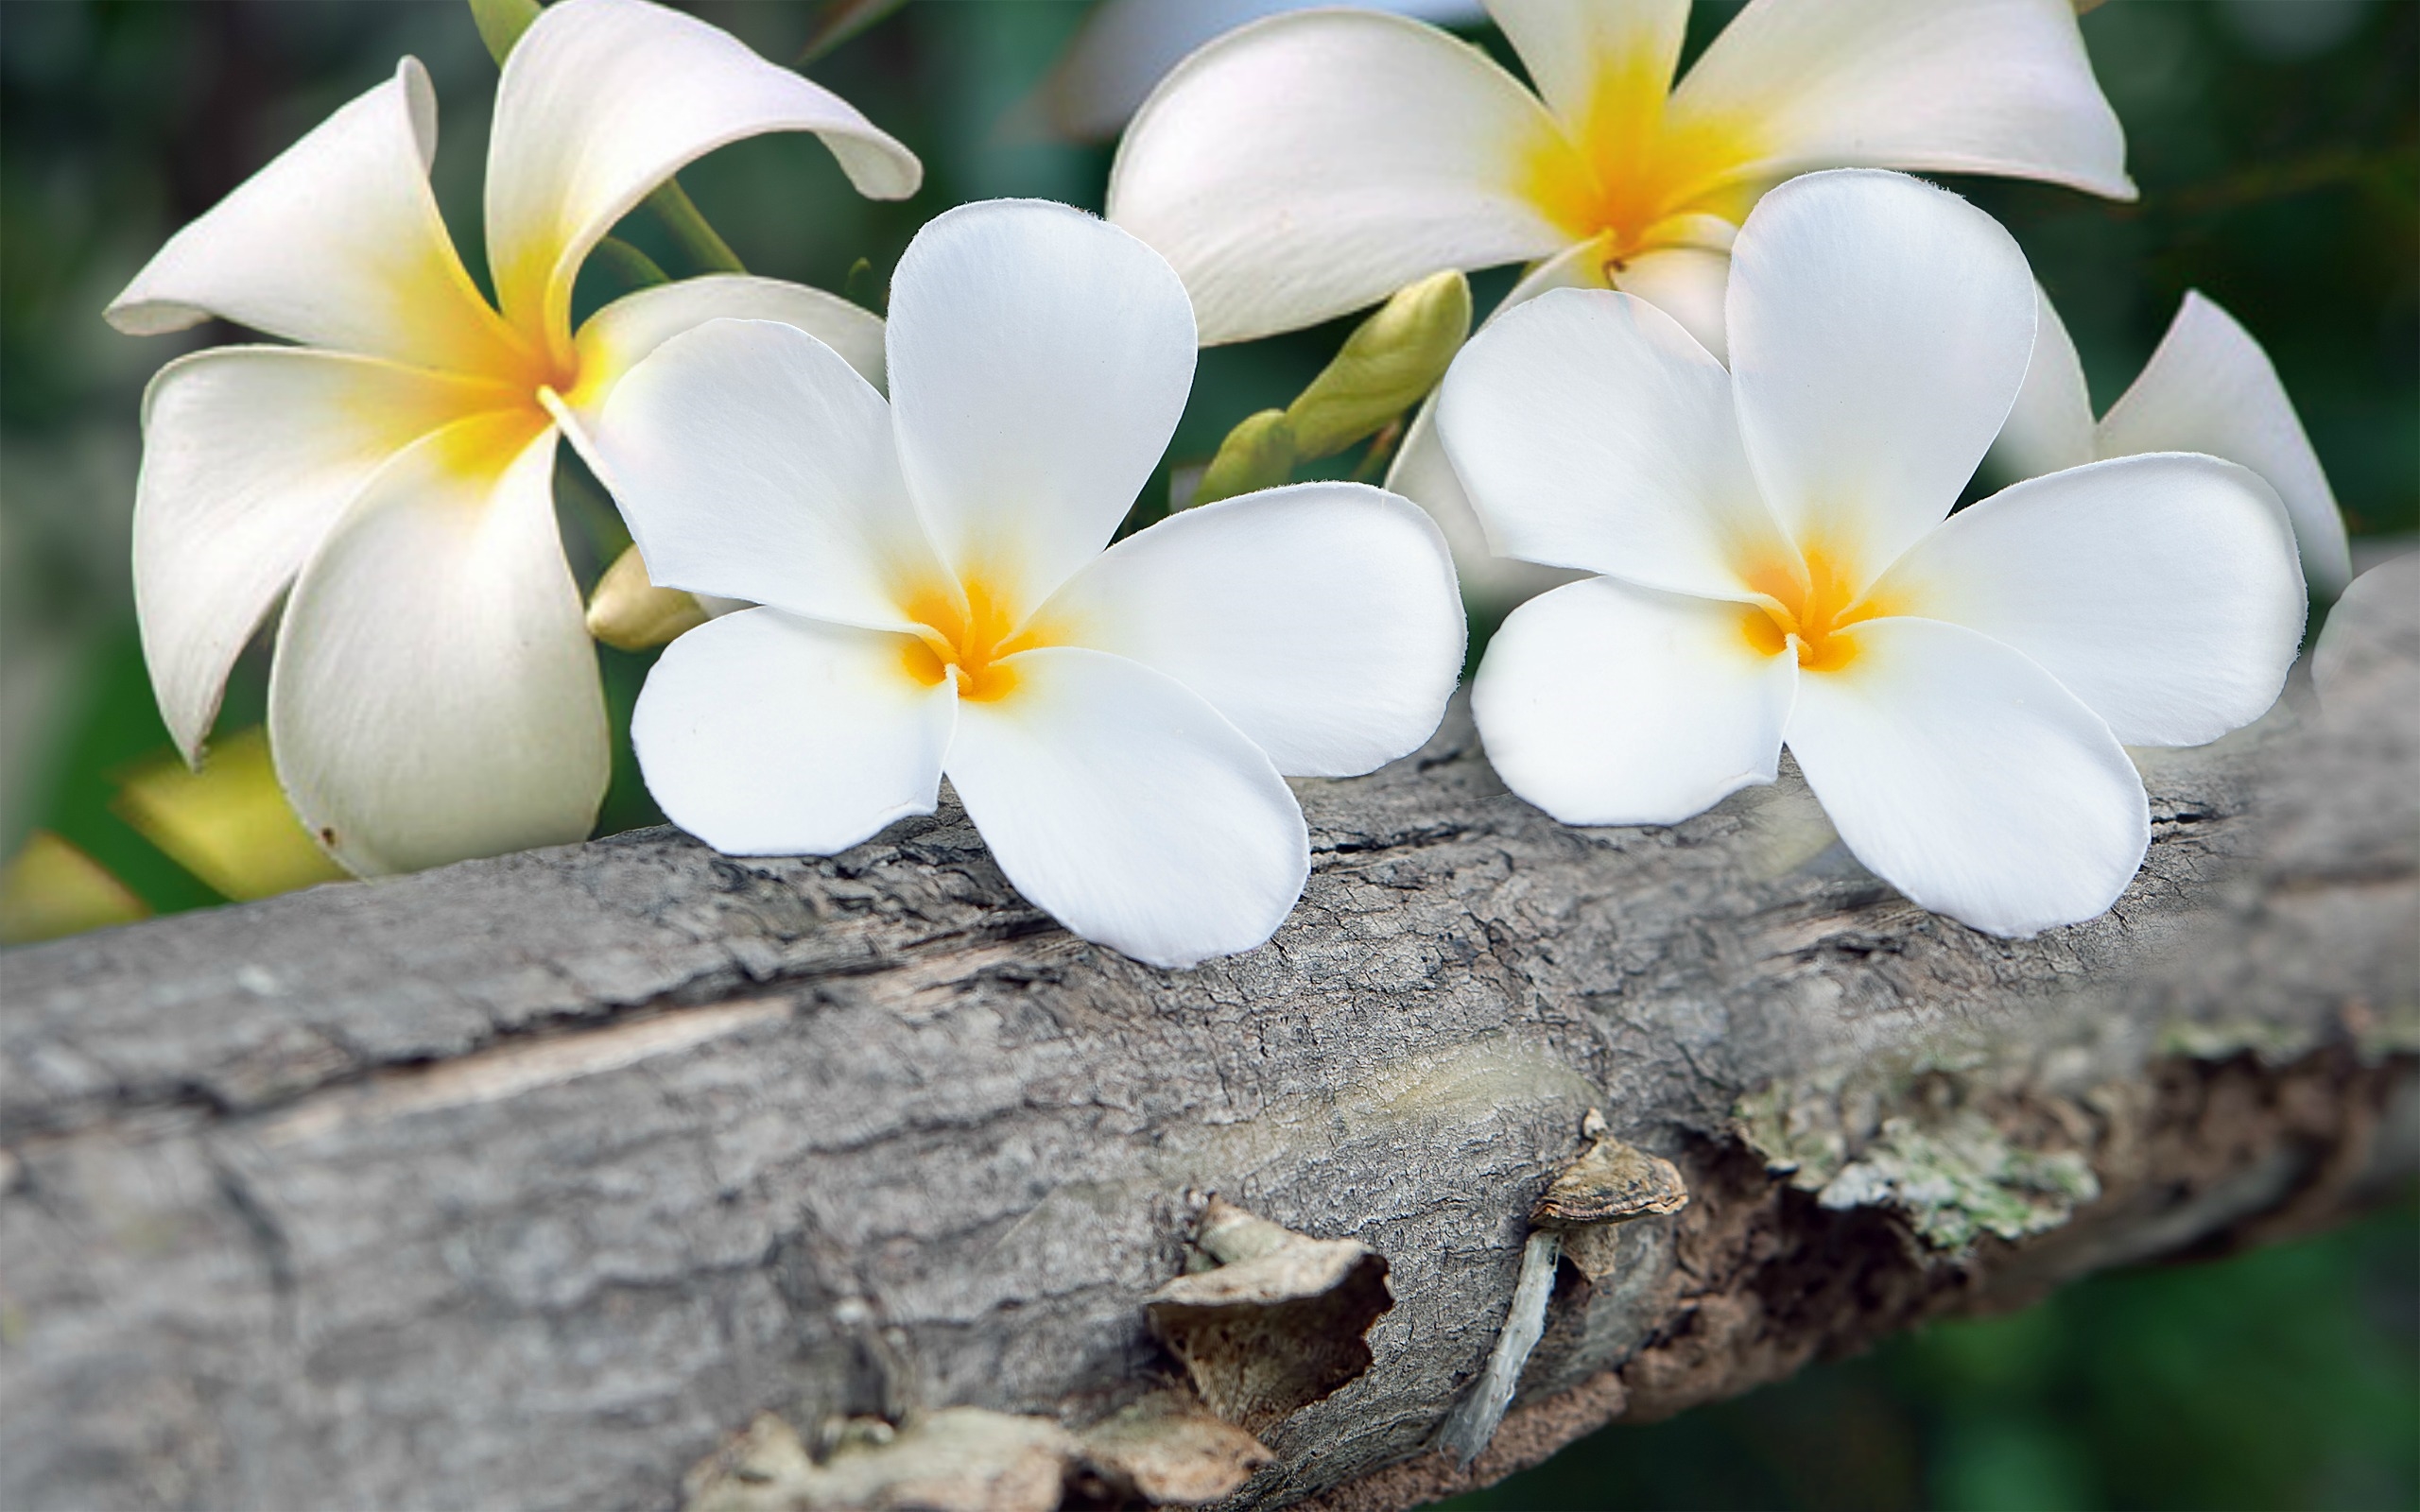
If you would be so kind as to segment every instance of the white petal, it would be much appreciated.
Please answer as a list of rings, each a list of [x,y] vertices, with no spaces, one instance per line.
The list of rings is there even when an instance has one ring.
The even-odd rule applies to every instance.
[[[360,874],[402,871],[585,837],[606,789],[610,762],[606,714],[579,594],[563,558],[550,495],[556,436],[551,425],[528,441],[526,420],[461,421],[405,450],[368,485],[298,579],[284,614],[272,671],[268,717],[280,780],[302,822],[341,863]]]
[[[2035,477],[2095,460],[2094,421],[2084,372],[2071,338],[2046,293],[2036,286],[2037,331],[2028,369],[2013,408],[1990,452],[1988,464],[2010,482]]]
[[[1164,674],[1105,652],[1061,646],[1013,658],[1019,683],[1006,698],[961,702],[959,730],[946,763],[947,774],[1008,879],[1029,900],[1077,934],[1154,966],[1179,967],[1259,946],[1284,922],[1308,874],[1308,836],[1294,797],[1263,752],[1201,699]]]
[[[2016,651],[1962,627],[1918,619],[1879,619],[1835,634],[1854,637],[1856,658],[1841,670],[1803,676],[1786,740],[1847,847],[1862,863],[1919,904],[1996,936],[2020,936],[2095,917],[2112,906],[2139,867],[2149,842],[2148,802],[2138,776],[2108,726],[2038,665]]]
[[[1904,555],[1873,590],[1887,611],[1962,624],[2028,655],[2107,722],[2125,745],[2186,746],[2207,742],[2259,716],[2273,703],[2295,657],[2305,619],[2306,598],[2289,524],[2272,489],[2249,471],[2207,456],[2169,454],[2112,460],[2021,483],[1954,516]]]
[[[915,156],[831,91],[763,60],[723,30],[648,0],[562,0],[543,9],[510,54],[499,83],[489,156],[484,206],[490,264],[504,311],[530,328],[567,335],[571,291],[580,262],[610,227],[681,166],[727,143],[774,130],[812,130],[830,148],[858,192],[879,198],[903,198],[917,190],[922,169]]]
[[[1742,574],[1789,549],[1757,495],[1739,443],[1728,372],[1662,310],[1628,294],[1565,289],[1547,295],[1489,324],[1459,354],[1443,386],[1439,415],[1444,444],[1497,550],[1526,559],[1600,572],[1667,591],[1743,599],[1754,595]]]
[[[932,812],[958,702],[948,679],[929,685],[908,674],[904,659],[913,642],[902,635],[834,626],[768,609],[753,609],[716,619],[670,643],[651,671],[632,715],[632,744],[649,791],[673,823],[729,854],[831,854],[869,837],[903,816]]]
[[[1117,134],[1160,78],[1196,48],[1233,28],[1265,16],[1317,7],[1323,0],[1107,0],[1092,9],[1039,93],[1048,119],[1061,133],[1079,140],[1106,140]],[[1446,25],[1466,25],[1484,18],[1478,0],[1387,0],[1370,7]]]
[[[1874,166],[1990,174],[2042,180],[2119,198],[2135,196],[2124,170],[2123,130],[2093,77],[2070,0],[1753,0],[1696,62],[1672,97],[1671,118],[1676,126],[1703,121],[1731,125],[1743,141],[1742,178],[1771,181],[1816,167]]]
[[[133,524],[133,579],[145,653],[164,720],[189,761],[209,734],[228,670],[275,601],[372,474],[414,438],[496,400],[492,390],[378,360],[293,349],[235,347],[199,352],[168,364],[151,381],[144,404],[145,448]]]
[[[435,145],[435,106],[425,72],[407,57],[393,78],[352,101],[174,236],[106,310],[111,324],[132,335],[179,331],[215,316],[281,337],[443,370],[491,372],[519,362],[520,344],[475,290],[452,245],[428,187],[426,168]]]
[[[1160,249],[1183,275],[1207,344],[1244,340],[1317,322],[1370,303],[1443,267],[1474,268],[1548,255],[1572,240],[1546,219],[1519,189],[1526,163],[1560,134],[1538,99],[1477,49],[1431,26],[1372,11],[1334,9],[1276,17],[1230,33],[1190,56],[1155,89],[1122,139],[1108,190],[1109,217]]]
[[[1734,249],[1726,317],[1741,432],[1767,502],[1798,541],[1861,584],[1946,515],[2006,419],[2023,378],[2033,343],[2037,296],[2022,253],[2003,227],[1956,196],[1900,175],[1851,170],[1801,177],[1767,195],[1744,225]]]
[[[1053,595],[1038,618],[1065,643],[1115,653],[1164,672],[1210,703],[1289,775],[1348,776],[1365,772],[1415,749],[1434,731],[1458,679],[1465,650],[1462,613],[1449,554],[1435,525],[1407,500],[1351,483],[1309,483],[1231,498],[1175,515],[1113,546]]]
[[[656,583],[859,626],[902,628],[914,622],[905,607],[918,592],[945,579],[900,477],[888,404],[833,349],[787,324],[718,319],[669,339],[617,385],[588,439]]]
[[[964,577],[984,582],[999,601],[1030,608],[1105,546],[1162,455],[1190,389],[1196,336],[1184,288],[1163,258],[1118,228],[1069,207],[1040,201],[995,200],[959,207],[928,222],[910,243],[894,274],[888,335],[891,397],[902,468],[937,546]]]
[[[1439,525],[1450,546],[1464,596],[1475,614],[1495,617],[1535,594],[1578,579],[1575,572],[1497,555],[1447,455],[1435,424],[1441,387],[1421,402],[1405,432],[1384,480],[1385,489],[1418,504]],[[1488,316],[1489,323],[1529,301],[1556,288],[1604,288],[1600,248],[1594,242],[1569,248],[1530,268]]]
[[[2315,591],[2329,596],[2341,592],[2350,577],[2349,541],[2335,497],[2290,398],[2264,350],[2225,310],[2197,292],[2190,292],[2143,370],[2100,423],[2096,446],[2102,457],[2162,451],[2202,452],[2250,467],[2276,489],[2293,524],[2306,572]]]
[[[1515,609],[1491,642],[1473,686],[1473,712],[1492,763],[1512,791],[1566,823],[1584,825],[1674,823],[1697,814],[1738,787],[1772,782],[1798,672],[1794,657],[1761,652],[1749,640],[1745,627],[1764,611],[1739,604],[1670,594],[1599,577],[1557,589]]]
[[[1617,289],[1648,301],[1670,317],[1719,361],[1728,356],[1723,307],[1731,262],[1727,253],[1691,247],[1672,247],[1651,250],[1626,259],[1613,278]]]
[[[1659,95],[1669,90],[1686,28],[1689,0],[1496,0],[1490,9],[1547,104],[1564,121],[1576,126],[1585,119],[1599,90],[1611,79],[1637,80]]]
[[[2408,677],[2415,637],[2420,637],[2420,555],[2407,551],[2368,569],[2353,580],[2330,610],[2312,650],[2310,674],[2324,710],[2332,711],[2347,678],[2353,679],[2348,693],[2358,698],[2379,675]]]
[[[644,288],[606,305],[582,324],[576,338],[580,374],[577,393],[568,397],[583,418],[594,418],[622,376],[669,338],[716,318],[776,321],[798,328],[836,350],[865,381],[880,390],[885,384],[883,319],[843,297],[804,284],[745,275],[710,275]]]

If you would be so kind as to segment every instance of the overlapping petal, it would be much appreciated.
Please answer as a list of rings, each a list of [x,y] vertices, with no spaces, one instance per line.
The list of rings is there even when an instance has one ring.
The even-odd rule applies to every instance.
[[[789,326],[770,321],[721,320],[670,338],[617,386],[595,425],[592,445],[657,585],[760,603],[857,626],[904,629],[911,625],[904,601],[944,576],[921,529],[900,472],[888,404],[832,348]]]
[[[957,207],[926,224],[895,271],[887,335],[892,407],[902,469],[934,543],[961,577],[981,578],[1000,599],[1029,610],[1106,544],[1161,456],[1188,394],[1196,354],[1192,312],[1175,273],[1151,249],[1070,206],[1003,199]]]
[[[932,812],[958,703],[948,679],[931,686],[900,674],[910,642],[903,635],[836,626],[760,607],[716,619],[671,643],[652,670],[632,715],[631,735],[650,790],[673,823],[730,854],[829,854],[856,844],[903,816]]]
[[[211,729],[228,670],[277,599],[370,477],[406,444],[497,395],[482,387],[377,360],[293,348],[220,348],[179,359],[156,374],[145,398],[145,450],[134,515],[132,574],[146,658],[164,719],[182,751],[194,760]]]
[[[1618,289],[1645,300],[1668,314],[1718,360],[1728,357],[1725,305],[1730,267],[1728,253],[1696,247],[1676,246],[1652,249],[1628,258],[1613,280]]]
[[[1786,734],[1789,746],[1846,845],[1860,861],[1919,904],[1996,936],[2024,936],[2101,914],[2118,898],[2142,861],[2149,843],[2149,808],[2139,777],[2105,723],[2035,662],[1963,626],[1911,618],[1872,620],[1843,633],[1856,642],[1855,661],[1840,671],[1802,678]]]
[[[2180,746],[2203,744],[2256,718],[2275,701],[2299,644],[2307,600],[2282,507],[2266,482],[2241,467],[2199,455],[2152,455],[2102,462],[2024,482],[1953,516],[1902,557],[1874,588],[1890,611],[1959,623],[2026,654],[2102,718],[2125,744]]]
[[[1308,839],[1299,807],[1267,755],[1202,699],[1167,676],[1123,658],[1085,648],[1057,647],[1016,656],[1016,695],[995,701],[963,700],[946,773],[1006,876],[1026,897],[1079,934],[1153,966],[1186,967],[1213,955],[1248,950],[1267,940],[1288,913],[1308,874]]]
[[[1377,12],[1336,9],[1280,16],[1241,28],[1204,47],[1168,74],[1123,137],[1108,190],[1109,217],[1167,255],[1191,292],[1204,342],[1235,342],[1313,323],[1370,303],[1433,271],[1545,257],[1570,242],[1518,188],[1528,156],[1558,139],[1561,129],[1532,94],[1475,48],[1429,26]]]
[[[770,130],[805,130],[823,140],[859,192],[877,198],[901,198],[916,191],[922,169],[914,155],[837,95],[794,73],[765,61],[727,32],[648,0],[560,0],[533,21],[508,58],[498,90],[484,194],[489,262],[504,312],[524,328],[567,334],[572,285],[582,258],[617,220],[678,168],[719,146]]]
[[[1722,598],[1751,598],[1741,564],[1772,558],[1789,549],[1760,499],[1740,445],[1729,373],[1675,321],[1641,299],[1608,291],[1562,290],[1547,294],[1493,322],[1467,344],[1442,386],[1439,426],[1454,466],[1499,551],[1530,560],[1608,573],[1646,586]]]
[[[425,178],[436,139],[435,101],[424,68],[406,57],[393,78],[353,100],[170,239],[105,312],[116,329],[140,335],[180,330],[215,316],[289,340],[441,369],[487,373],[523,362],[526,348],[480,297],[452,246]]]
[[[1709,45],[1673,94],[1669,112],[1676,128],[1706,122],[1737,129],[1750,146],[1734,172],[1744,180],[1772,181],[1819,167],[1867,166],[1992,174],[2040,180],[2124,199],[2135,195],[2124,169],[2123,129],[2093,77],[2070,0],[1881,0],[1808,4],[1799,0],[1753,0]]]
[[[2095,424],[2085,375],[2071,337],[2047,295],[2036,286],[2037,332],[2027,372],[2012,410],[1989,454],[1996,472],[2012,480],[2034,477],[2096,460]]]
[[[1043,608],[1040,620],[1072,644],[1114,653],[1164,672],[1207,701],[1289,775],[1346,776],[1365,772],[1418,747],[1438,726],[1462,661],[1464,628],[1449,554],[1433,523],[1407,502],[1374,489],[1348,483],[1312,483],[1243,495],[1181,513],[1116,544],[1076,576]]]
[[[1320,0],[1107,0],[1094,7],[1037,94],[1046,117],[1061,133],[1082,140],[1106,140],[1117,134],[1161,77],[1197,47],[1243,24],[1286,11],[1318,8]],[[1470,24],[1484,18],[1478,0],[1384,0],[1377,8],[1445,25]]]
[[[1568,126],[1582,122],[1610,81],[1659,101],[1670,88],[1687,26],[1688,0],[1497,0],[1489,9],[1549,108]]]
[[[696,277],[641,289],[605,305],[580,326],[576,338],[580,379],[576,392],[566,397],[578,415],[590,419],[602,407],[621,377],[670,337],[717,318],[775,321],[800,329],[833,348],[861,376],[879,390],[885,384],[884,326],[879,317],[839,295],[782,280],[729,274]]]
[[[600,803],[610,769],[605,711],[579,594],[563,558],[549,490],[557,433],[521,415],[465,420],[414,443],[372,478],[298,578],[283,618],[271,675],[268,719],[280,781],[304,824],[347,868],[367,875],[584,838]]]
[[[2007,417],[2026,371],[2034,338],[2036,290],[2021,249],[1998,223],[1955,196],[1898,174],[1846,169],[1799,178],[1768,195],[1750,216],[1735,247],[1726,319],[1742,438],[1768,504],[1799,543],[1865,581],[1946,515]]]
[[[2189,292],[2145,369],[2100,422],[2096,449],[2104,457],[2165,451],[2201,452],[2241,464],[2260,474],[2276,490],[2292,522],[2305,570],[2319,593],[2339,593],[2351,577],[2347,530],[2323,469],[2273,366],[2259,344],[2225,310],[2197,292]]]
[[[1740,787],[1772,781],[1797,676],[1795,659],[1760,652],[1746,634],[1755,609],[1596,578],[1555,589],[1517,608],[1495,634],[1473,686],[1472,707],[1491,762],[1512,791],[1566,823],[1584,825],[1676,823]]]

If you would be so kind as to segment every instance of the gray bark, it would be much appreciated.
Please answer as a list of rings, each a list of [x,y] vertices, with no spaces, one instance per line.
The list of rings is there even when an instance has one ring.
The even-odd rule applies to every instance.
[[[1367,1328],[1368,1366],[1322,1400],[1248,1421],[1271,1452],[1236,1503],[1397,1507],[1506,1470],[1615,1416],[1651,1417],[1750,1385],[1937,1312],[2019,1302],[2083,1270],[2323,1223],[2413,1160],[2420,645],[2408,574],[2338,643],[2324,712],[2303,678],[2263,724],[2204,749],[2143,755],[2156,834],[2142,874],[2107,917],[2025,941],[1995,940],[1913,907],[1850,860],[1794,772],[1674,828],[1570,831],[1503,793],[1459,712],[1426,751],[1364,780],[1299,782],[1316,859],[1303,904],[1268,947],[1184,972],[1155,971],[1070,937],[1012,893],[954,806],[830,860],[734,862],[664,830],[151,922],[10,954],[0,970],[0,1505],[665,1507],[731,1492],[683,1475],[765,1411],[825,1446],[888,1421],[937,1443],[991,1411],[1048,1420],[1020,1451],[1080,1482],[1087,1425],[1195,1390],[1145,1305],[1184,1272],[1205,1194],[1319,1239],[1354,1239],[1384,1259],[1393,1305]],[[1592,1108],[1619,1140],[1670,1159],[1691,1194],[1685,1209],[1569,1233],[1546,1330],[1502,1432],[1467,1476],[1426,1445],[1495,1347],[1539,1194],[1576,1155]],[[965,1504],[1014,1504],[1006,1478]]]

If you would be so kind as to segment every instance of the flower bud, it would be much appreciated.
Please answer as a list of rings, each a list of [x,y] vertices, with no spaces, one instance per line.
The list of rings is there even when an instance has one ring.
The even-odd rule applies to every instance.
[[[1271,409],[1252,414],[1230,432],[1202,475],[1191,503],[1200,505],[1287,483],[1299,455],[1288,412]]]
[[[1300,459],[1328,456],[1376,432],[1435,387],[1469,334],[1473,307],[1467,280],[1461,271],[1449,269],[1402,288],[1356,329],[1338,354],[1287,410]]]
[[[710,618],[697,598],[687,592],[654,586],[636,545],[626,549],[600,578],[590,595],[586,615],[587,627],[594,638],[619,650],[635,651],[666,644]]]

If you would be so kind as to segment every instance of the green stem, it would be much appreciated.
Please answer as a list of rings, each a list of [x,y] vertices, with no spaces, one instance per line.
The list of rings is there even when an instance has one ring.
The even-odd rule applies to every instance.
[[[521,35],[538,17],[541,8],[537,0],[468,0],[475,24],[496,64],[501,67]]]
[[[614,276],[632,288],[642,288],[671,282],[668,274],[641,249],[617,237],[607,236],[598,243],[592,255],[608,267]]]
[[[645,201],[680,246],[682,250],[701,272],[744,273],[748,270],[727,243],[717,233],[675,179],[666,179]]]

